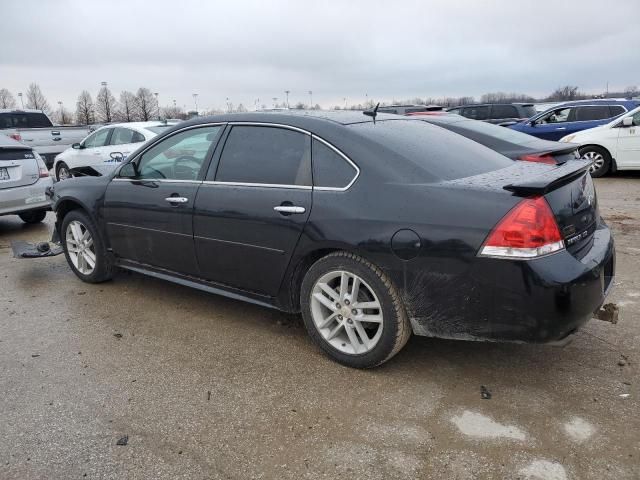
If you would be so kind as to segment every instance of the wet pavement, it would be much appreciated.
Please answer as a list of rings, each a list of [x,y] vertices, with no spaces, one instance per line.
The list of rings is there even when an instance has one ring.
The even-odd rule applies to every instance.
[[[84,284],[71,273],[63,256],[37,260],[11,259],[9,240],[47,240],[54,216],[47,215],[48,225],[26,226],[15,217],[0,217],[0,479],[148,478],[152,479],[339,478],[556,479],[640,479],[640,325],[640,175],[622,174],[596,181],[601,211],[616,235],[618,262],[615,288],[609,299],[622,308],[619,325],[593,320],[565,348],[447,341],[414,337],[400,354],[383,367],[368,371],[351,370],[332,362],[310,343],[299,318],[134,274],[120,272],[113,281],[98,285]]]

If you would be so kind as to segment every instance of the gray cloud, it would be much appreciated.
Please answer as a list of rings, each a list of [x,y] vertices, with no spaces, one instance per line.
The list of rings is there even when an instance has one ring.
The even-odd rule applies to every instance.
[[[314,99],[327,106],[342,103],[343,96],[353,103],[369,98],[387,100],[417,96],[475,95],[498,90],[544,95],[563,83],[577,84],[586,91],[601,92],[608,80],[612,89],[640,83],[640,65],[637,52],[640,32],[632,19],[640,15],[640,1],[622,0],[611,4],[615,11],[608,10],[601,0],[520,2],[516,1],[335,1],[321,2],[280,0],[220,2],[183,0],[177,1],[50,1],[24,0],[1,4],[4,42],[0,54],[0,87],[23,92],[31,81],[39,83],[52,104],[61,99],[70,108],[83,88],[95,93],[102,81],[107,81],[114,92],[146,86],[159,93],[163,106],[175,98],[179,104],[192,105],[191,93],[198,92],[201,107],[221,107],[227,98],[250,107],[256,98],[268,104],[272,97],[284,97],[284,89],[291,90],[291,102],[308,100],[307,91],[314,90]]]

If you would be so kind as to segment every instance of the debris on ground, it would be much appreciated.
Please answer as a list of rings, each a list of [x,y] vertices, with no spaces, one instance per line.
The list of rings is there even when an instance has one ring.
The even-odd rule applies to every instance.
[[[119,439],[116,443],[116,445],[121,446],[126,446],[128,443],[128,435],[125,435]]]
[[[619,312],[619,307],[614,303],[609,303],[602,306],[598,311],[594,313],[594,318],[614,324],[618,324]]]
[[[619,356],[621,357],[618,361],[618,365],[621,366],[629,365],[628,364],[628,358],[624,355]]]
[[[32,358],[36,358],[40,356],[40,354],[32,354],[31,356]]]
[[[492,397],[492,395],[490,391],[483,385],[482,384],[480,389],[481,393],[481,398],[484,399],[491,399]]]
[[[208,391],[207,394],[207,401],[210,401],[211,397],[211,391]]]
[[[124,336],[120,333],[115,333],[113,336],[119,339],[120,339]]]

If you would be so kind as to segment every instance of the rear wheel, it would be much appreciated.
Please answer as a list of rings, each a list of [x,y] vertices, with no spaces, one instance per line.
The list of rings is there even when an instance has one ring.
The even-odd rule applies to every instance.
[[[88,215],[79,210],[73,210],[64,217],[60,231],[62,244],[68,264],[77,276],[82,280],[89,283],[99,283],[112,278],[114,268],[112,259],[106,250],[104,243],[96,227]]]
[[[73,176],[69,168],[64,162],[60,162],[56,168],[56,177],[57,181],[60,181],[68,179],[73,177]]]
[[[332,358],[345,365],[357,368],[369,368],[382,364],[399,352],[406,343],[411,333],[409,322],[399,295],[386,275],[374,265],[359,256],[345,252],[337,252],[318,260],[307,272],[301,287],[301,307],[305,325],[313,341]]]
[[[34,210],[36,211],[31,211],[20,213],[19,216],[24,223],[33,224],[41,222],[45,219],[46,215],[46,210]]]
[[[581,158],[582,159],[591,161],[591,166],[588,168],[592,177],[597,178],[604,176],[609,172],[611,165],[611,156],[605,149],[595,146],[587,146],[579,150]]]

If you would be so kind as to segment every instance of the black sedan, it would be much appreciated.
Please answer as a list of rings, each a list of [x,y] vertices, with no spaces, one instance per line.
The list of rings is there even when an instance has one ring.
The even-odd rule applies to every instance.
[[[422,120],[462,135],[490,148],[514,160],[522,160],[553,165],[562,163],[580,157],[577,153],[578,145],[545,140],[540,139],[527,134],[481,121],[468,119],[459,115],[445,114],[415,116]]]
[[[219,294],[302,315],[311,338],[334,359],[352,367],[373,367],[398,354],[411,334],[460,339],[541,342],[563,341],[587,321],[603,302],[614,276],[614,245],[611,233],[600,217],[588,162],[576,161],[557,166],[511,160],[469,139],[419,120],[388,115],[369,118],[357,112],[304,114],[256,113],[200,118],[178,125],[142,147],[109,176],[72,179],[55,184],[49,192],[58,218],[56,226],[70,267],[83,282],[101,282],[112,278],[116,266]]]

